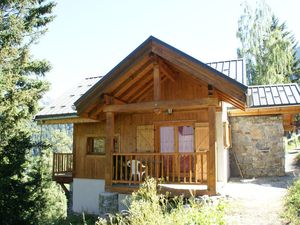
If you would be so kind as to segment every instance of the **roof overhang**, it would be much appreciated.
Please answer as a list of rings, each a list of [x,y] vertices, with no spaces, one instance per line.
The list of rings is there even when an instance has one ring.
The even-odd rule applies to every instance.
[[[228,109],[228,116],[232,117],[243,116],[251,116],[270,115],[275,115],[294,114],[299,114],[300,112],[300,105],[287,105],[285,106],[281,106],[267,107],[247,108],[245,110],[235,109]]]
[[[181,69],[194,78],[201,80],[211,85],[216,89],[220,96],[221,100],[228,102],[238,108],[244,110],[246,105],[246,98],[247,86],[244,85],[216,70],[198,60],[175,48],[151,36],[124,59],[74,103],[76,107],[77,113],[80,116],[86,116],[94,108],[104,103],[100,98],[106,93],[112,92],[120,83],[125,82],[128,77],[126,77],[131,71],[135,71],[137,67],[146,62],[153,54],[166,61],[168,64]]]
[[[92,119],[86,118],[82,118],[77,115],[77,113],[67,113],[69,114],[64,114],[46,115],[40,115],[35,117],[34,120],[37,121],[38,124],[66,124],[79,123],[98,122],[100,122]]]

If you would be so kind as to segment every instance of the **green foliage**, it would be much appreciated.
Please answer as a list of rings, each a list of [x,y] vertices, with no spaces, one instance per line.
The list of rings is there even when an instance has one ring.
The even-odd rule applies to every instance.
[[[297,134],[293,132],[291,136],[291,138],[287,139],[287,137],[284,137],[285,146],[285,150],[287,151],[291,151],[299,147],[300,146],[300,142],[299,137],[300,139],[299,135],[298,137]]]
[[[40,176],[35,169],[29,167],[29,161],[25,157],[32,147],[29,135],[22,133],[18,133],[15,137],[9,140],[7,145],[0,152],[0,214],[0,218],[7,218],[2,224],[21,224],[25,221],[31,221],[36,222],[35,218],[37,217],[35,210],[34,212],[36,198],[32,197],[36,194],[34,190],[39,186],[39,180],[32,177]],[[23,224],[30,224],[27,222]],[[19,163],[19,166],[15,163]]]
[[[245,2],[243,6],[243,13],[238,22],[238,27],[237,36],[241,43],[241,46],[238,50],[238,56],[246,58],[247,70],[247,76],[249,84],[265,84],[284,83],[289,82],[289,77],[290,75],[299,73],[299,61],[296,57],[296,48],[297,44],[294,37],[290,32],[286,31],[286,23],[280,24],[277,18],[271,11],[270,7],[262,0],[257,3],[258,4],[255,10],[254,10]]]
[[[298,180],[294,182],[292,186],[288,189],[288,191],[287,195],[285,199],[285,206],[284,217],[288,219],[290,222],[290,224],[297,225],[299,225],[300,223],[300,179],[298,179]]]
[[[95,221],[97,220],[97,217],[93,215],[87,215],[84,214],[80,215],[70,215],[66,218],[59,219],[53,222],[54,225],[95,225]]]
[[[131,203],[127,214],[124,215],[118,214],[114,216],[111,215],[108,220],[102,219],[98,219],[95,225],[108,224],[130,224],[134,225],[147,224],[151,225],[164,224],[179,224],[177,225],[186,224],[193,224],[210,225],[225,224],[224,213],[224,209],[225,207],[224,202],[214,202],[208,197],[200,199],[191,198],[186,203],[182,197],[176,197],[171,199],[166,195],[157,194],[157,182],[152,178],[148,178],[143,184],[141,188],[136,192],[132,194]]]
[[[48,141],[46,142],[50,145],[53,152],[61,152],[63,153],[72,152],[73,137],[72,135],[73,129],[72,125],[68,124],[64,125],[43,125],[42,130],[42,135],[43,141]]]
[[[31,157],[37,162],[36,166],[38,169],[41,176],[41,183],[38,188],[41,196],[39,204],[43,203],[43,207],[36,211],[39,212],[38,223],[41,224],[53,224],[53,220],[54,221],[61,218],[65,218],[67,214],[67,200],[63,190],[59,185],[52,180],[52,149],[48,146],[43,146],[42,150],[38,151],[38,155]],[[30,165],[35,165],[33,161]]]
[[[55,4],[51,2],[43,0],[5,0],[0,2],[0,134],[0,216],[2,224],[38,224],[49,216],[45,214],[47,207],[47,196],[48,185],[50,185],[49,178],[45,163],[44,155],[47,148],[43,145],[38,145],[31,141],[32,130],[31,129],[31,121],[38,108],[38,101],[49,87],[49,84],[43,80],[43,76],[50,68],[49,62],[42,60],[34,60],[30,54],[30,46],[38,41],[40,36],[46,32],[48,23],[54,19],[51,13]],[[36,149],[34,155],[32,149]]]

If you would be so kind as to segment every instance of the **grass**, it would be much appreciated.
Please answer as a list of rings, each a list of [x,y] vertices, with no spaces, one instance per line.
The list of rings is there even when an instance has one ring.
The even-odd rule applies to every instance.
[[[288,189],[288,192],[285,199],[285,211],[283,216],[290,221],[290,224],[295,225],[300,225],[300,179],[298,179],[298,180],[294,182],[292,186]]]
[[[97,216],[91,215],[81,214],[83,215],[71,215],[66,218],[57,220],[53,222],[53,225],[95,225],[96,222],[98,218]]]
[[[105,219],[87,215],[74,215],[70,216],[65,219],[57,221],[52,224],[57,225],[110,225],[114,224],[131,225],[144,225],[142,224],[153,225],[163,224],[170,225],[193,224],[210,225],[221,225],[225,224],[225,209],[227,205],[223,200],[214,200],[208,196],[204,196],[201,198],[195,198],[185,199],[181,196],[171,198],[167,195],[158,194],[156,180],[152,178],[147,178],[138,191],[132,194],[130,199],[127,199],[129,206],[127,213],[110,215],[109,217]]]
[[[225,215],[224,211],[226,204],[222,201],[214,201],[208,197],[184,199],[182,197],[178,196],[174,198],[169,198],[168,195],[162,195],[157,193],[157,182],[151,178],[145,181],[142,186],[137,192],[132,194],[130,207],[126,214],[121,214],[111,215],[108,220],[102,219],[98,219],[97,225],[124,224],[139,225],[148,224],[146,225],[168,224],[172,225],[191,224],[214,225],[220,225],[225,224]]]

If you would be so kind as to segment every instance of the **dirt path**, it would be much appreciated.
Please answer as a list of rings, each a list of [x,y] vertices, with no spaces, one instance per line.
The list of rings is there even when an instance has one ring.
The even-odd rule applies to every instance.
[[[230,202],[230,208],[227,217],[228,224],[254,225],[279,225],[286,224],[280,215],[283,211],[283,198],[287,191],[287,189],[295,178],[299,176],[299,168],[292,163],[296,154],[286,154],[286,169],[287,175],[283,177],[267,177],[248,180],[232,179],[229,183],[225,185],[221,193],[229,196]]]

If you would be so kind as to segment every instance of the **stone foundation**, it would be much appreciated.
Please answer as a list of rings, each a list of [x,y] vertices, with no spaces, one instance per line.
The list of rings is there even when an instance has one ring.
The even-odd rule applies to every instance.
[[[117,213],[118,211],[118,195],[117,193],[103,192],[99,194],[99,215],[103,215],[107,213]]]
[[[232,148],[235,153],[244,177],[249,178],[249,177],[270,176],[281,176],[285,174],[285,157],[283,136],[284,132],[282,120],[282,116],[248,116],[246,117],[230,117],[230,122],[232,130]],[[234,157],[231,151],[230,162],[231,176],[239,175]]]

